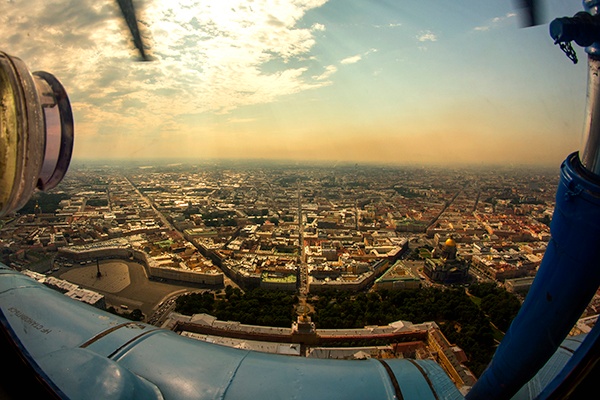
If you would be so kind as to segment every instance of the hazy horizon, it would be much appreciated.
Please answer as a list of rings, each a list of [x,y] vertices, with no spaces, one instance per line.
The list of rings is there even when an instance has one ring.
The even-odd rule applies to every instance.
[[[560,164],[522,163],[506,163],[502,164],[484,163],[432,163],[372,162],[364,162],[329,160],[276,159],[224,158],[178,158],[168,157],[158,158],[81,158],[72,159],[71,167],[94,166],[102,167],[127,166],[146,169],[151,168],[204,165],[230,167],[240,166],[277,167],[309,167],[332,168],[408,168],[417,169],[430,168],[437,169],[441,168],[462,169],[528,169],[556,171],[557,176],[560,170]]]

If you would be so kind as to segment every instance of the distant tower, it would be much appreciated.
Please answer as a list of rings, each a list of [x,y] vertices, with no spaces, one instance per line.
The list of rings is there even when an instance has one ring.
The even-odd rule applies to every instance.
[[[34,208],[34,214],[38,215],[41,214],[42,214],[42,210],[41,207],[40,207],[38,202],[36,200],[36,204]]]

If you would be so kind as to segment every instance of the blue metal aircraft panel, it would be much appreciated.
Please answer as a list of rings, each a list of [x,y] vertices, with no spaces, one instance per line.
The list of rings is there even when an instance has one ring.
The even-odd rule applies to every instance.
[[[322,360],[246,351],[195,340],[147,324],[132,322],[71,299],[19,273],[0,265],[0,323],[43,380],[48,380],[60,397],[88,399],[91,394],[104,398],[230,399],[265,398],[295,398],[300,399],[333,398],[388,399],[399,398],[396,385],[404,399],[434,398],[433,389],[446,386],[449,379],[439,365],[422,361],[398,360],[385,360],[385,364],[378,360]],[[461,398],[459,391],[454,388],[436,396],[440,399]]]

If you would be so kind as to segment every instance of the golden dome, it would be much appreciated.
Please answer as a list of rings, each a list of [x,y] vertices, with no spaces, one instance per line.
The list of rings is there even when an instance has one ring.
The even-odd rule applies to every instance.
[[[446,246],[452,247],[456,247],[456,242],[451,238],[450,238],[446,240],[445,245]]]

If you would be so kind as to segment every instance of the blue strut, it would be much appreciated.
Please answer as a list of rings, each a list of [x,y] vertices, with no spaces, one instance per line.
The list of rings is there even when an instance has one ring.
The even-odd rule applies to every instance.
[[[560,182],[556,197],[556,205],[551,226],[552,236],[535,280],[519,313],[512,323],[485,372],[467,395],[467,399],[509,399],[536,374],[554,353],[577,321],[600,285],[600,188],[600,183],[593,182],[579,160],[578,153],[573,153],[562,164]]]
[[[556,204],[551,226],[551,239],[533,284],[519,312],[497,350],[491,362],[478,381],[466,396],[468,400],[483,399],[509,399],[539,371],[555,352],[579,318],[600,285],[600,69],[600,0],[584,0],[585,12],[578,13],[572,18],[559,18],[550,23],[550,33],[556,43],[570,46],[571,40],[587,48],[589,69],[586,119],[582,154],[577,152],[568,156],[561,166],[560,181],[556,196]],[[552,397],[561,384],[555,382],[540,394],[539,398]],[[584,351],[594,346],[586,345],[577,351]],[[579,353],[572,360],[585,359]],[[599,335],[594,335],[587,339],[594,340]]]

